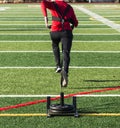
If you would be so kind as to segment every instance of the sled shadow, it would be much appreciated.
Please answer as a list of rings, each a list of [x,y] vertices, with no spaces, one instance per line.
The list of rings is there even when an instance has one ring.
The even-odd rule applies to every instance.
[[[119,82],[120,80],[82,80],[85,82]]]

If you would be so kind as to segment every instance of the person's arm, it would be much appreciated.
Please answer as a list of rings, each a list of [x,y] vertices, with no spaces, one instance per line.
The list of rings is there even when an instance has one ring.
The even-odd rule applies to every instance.
[[[50,9],[52,5],[52,3],[51,2],[47,0],[43,0],[41,3],[41,10],[43,14],[45,23],[45,25],[47,28],[51,27],[48,25],[48,19],[47,8],[49,8]]]
[[[48,26],[48,22],[47,13],[47,9],[45,5],[45,0],[43,0],[41,3],[41,10],[43,14],[45,23],[46,28]]]
[[[78,21],[74,12],[73,8],[71,6],[71,13],[70,11],[71,16],[70,20],[72,21],[70,21],[73,26],[73,27],[77,27],[78,25]]]

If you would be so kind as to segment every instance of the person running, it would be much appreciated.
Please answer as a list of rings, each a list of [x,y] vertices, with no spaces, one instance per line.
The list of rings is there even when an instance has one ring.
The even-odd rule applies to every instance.
[[[61,73],[62,77],[61,80],[61,86],[63,87],[67,87],[68,83],[69,63],[70,65],[70,53],[72,45],[73,35],[72,29],[73,31],[74,27],[77,27],[78,25],[78,21],[76,17],[75,13],[71,5],[68,4],[68,3],[63,0],[42,0],[41,3],[41,8],[44,18],[45,22],[45,26],[50,29],[50,36],[52,41],[52,45],[53,53],[55,58],[56,66],[56,73],[62,72]],[[48,16],[47,9],[49,9],[51,13],[52,17],[52,23],[50,26],[48,23]],[[59,44],[61,41],[62,51],[62,60],[60,57],[60,51]],[[62,68],[63,66],[63,70]]]

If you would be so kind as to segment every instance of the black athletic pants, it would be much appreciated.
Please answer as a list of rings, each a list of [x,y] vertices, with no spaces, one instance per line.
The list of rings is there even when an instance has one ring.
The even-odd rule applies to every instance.
[[[63,67],[61,66],[63,66],[65,72],[68,73],[70,61],[70,52],[72,45],[73,36],[72,31],[66,30],[67,31],[63,30],[65,31],[60,31],[50,32],[50,34],[52,42],[52,46],[55,59],[56,65],[57,66]],[[60,57],[60,51],[59,44],[61,41],[62,51],[62,60]]]

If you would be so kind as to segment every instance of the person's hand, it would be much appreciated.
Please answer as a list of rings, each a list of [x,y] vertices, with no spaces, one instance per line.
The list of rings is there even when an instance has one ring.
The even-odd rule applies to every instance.
[[[48,25],[47,28],[50,29],[51,29],[51,25]]]
[[[46,28],[50,29],[51,27],[51,25],[48,25],[48,18],[46,17],[44,17],[45,23]]]
[[[74,28],[74,25],[72,23],[71,27],[73,31]]]
[[[44,17],[45,25],[48,29],[48,17]]]

